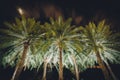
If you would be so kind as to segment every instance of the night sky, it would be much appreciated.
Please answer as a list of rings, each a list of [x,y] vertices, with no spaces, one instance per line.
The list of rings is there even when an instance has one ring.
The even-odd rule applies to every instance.
[[[51,16],[51,14],[61,15],[61,13],[64,18],[72,17],[75,23],[76,24],[82,25],[86,25],[87,23],[87,22],[96,20],[97,21],[98,21],[105,18],[108,22],[108,23],[112,25],[112,29],[113,27],[116,31],[120,31],[119,26],[120,26],[119,21],[120,23],[120,6],[119,4],[120,2],[117,2],[117,0],[0,0],[0,23],[2,26],[2,23],[6,21],[10,21],[14,20],[14,18],[19,16],[19,14],[17,10],[18,7],[22,7],[26,12],[26,15],[29,17],[34,17],[42,21],[47,19],[46,16]],[[52,7],[53,11],[49,9],[51,7],[52,4]],[[45,8],[46,4],[48,6]],[[47,12],[44,11],[46,10]],[[47,7],[48,9],[46,9]],[[81,21],[81,24],[80,23]]]
[[[3,22],[8,21],[14,21],[15,16],[16,17],[20,17],[20,15],[17,10],[18,7],[20,7],[26,11],[25,15],[29,17],[33,17],[37,19],[38,20],[43,21],[47,21],[47,18],[52,16],[52,17],[56,15],[56,16],[61,15],[65,18],[72,17],[74,21],[73,22],[74,24],[79,25],[85,25],[90,21],[98,21],[105,18],[111,26],[112,29],[115,29],[112,31],[115,31],[120,32],[120,2],[116,0],[0,0],[0,27],[4,27]],[[118,67],[120,67],[120,65],[112,65],[112,68],[117,76],[118,78],[119,76],[119,72]]]

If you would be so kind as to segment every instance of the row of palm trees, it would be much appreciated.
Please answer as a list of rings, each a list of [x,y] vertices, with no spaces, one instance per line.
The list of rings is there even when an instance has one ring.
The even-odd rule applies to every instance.
[[[54,66],[58,69],[59,75],[59,80],[63,80],[63,67],[65,67],[71,70],[75,70],[76,80],[80,80],[79,72],[88,68],[88,66],[94,66],[96,62],[101,68],[105,77],[105,80],[117,80],[109,66],[109,62],[115,63],[119,63],[120,54],[119,50],[115,50],[115,48],[120,46],[119,39],[118,40],[119,34],[115,34],[114,35],[110,29],[110,26],[105,23],[105,20],[100,21],[97,25],[93,22],[89,22],[89,24],[85,26],[81,26],[77,27],[75,26],[71,26],[71,23],[72,19],[63,20],[61,16],[56,20],[55,20],[51,18],[50,21],[43,24],[41,24],[37,21],[32,18],[26,18],[22,16],[21,18],[17,18],[15,19],[15,23],[10,23],[6,22],[6,28],[4,28],[0,29],[0,40],[1,44],[0,48],[1,50],[5,49],[4,53],[0,53],[3,54],[2,64],[5,66],[11,65],[12,66],[16,66],[12,77],[11,80],[18,80],[18,78],[22,70],[27,68],[30,69],[38,68],[38,71],[43,62],[44,66],[43,80],[46,80],[46,72],[48,64],[49,64],[49,68]],[[112,73],[112,77],[111,79],[108,70]]]

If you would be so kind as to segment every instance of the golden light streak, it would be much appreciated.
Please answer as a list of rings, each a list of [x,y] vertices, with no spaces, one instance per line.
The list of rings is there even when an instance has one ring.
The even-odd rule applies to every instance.
[[[20,15],[23,15],[24,13],[23,9],[21,8],[19,8],[17,9]]]

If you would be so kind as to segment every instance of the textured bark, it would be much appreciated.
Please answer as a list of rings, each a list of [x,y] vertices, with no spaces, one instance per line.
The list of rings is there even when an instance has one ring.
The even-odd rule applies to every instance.
[[[62,49],[63,48],[59,47],[59,52],[60,50],[59,56],[60,60],[59,58],[59,80],[63,80],[63,70],[62,57]]]
[[[18,80],[18,78],[24,66],[24,63],[27,55],[27,51],[29,46],[28,42],[25,42],[24,44],[24,48],[21,58],[18,63],[16,67],[15,66],[15,70],[11,79],[12,80]]]
[[[73,61],[75,66],[75,70],[76,80],[79,80],[79,74],[78,67],[76,63],[76,61],[74,55],[71,55],[71,57]]]
[[[118,80],[111,69],[111,68],[107,62],[106,61],[106,65],[109,71],[111,76],[112,76],[113,80]]]
[[[96,53],[98,63],[101,68],[104,75],[105,80],[111,80],[109,74],[109,73],[105,65],[102,60],[99,52]]]
[[[48,62],[44,61],[44,67],[43,76],[42,80],[46,80],[46,75],[47,67],[47,63]]]

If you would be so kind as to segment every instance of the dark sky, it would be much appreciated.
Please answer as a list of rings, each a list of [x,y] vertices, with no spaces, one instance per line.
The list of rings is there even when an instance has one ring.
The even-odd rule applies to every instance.
[[[100,17],[106,18],[114,25],[114,29],[115,27],[118,31],[120,24],[119,25],[120,19],[120,2],[117,2],[117,0],[0,0],[0,24],[1,24],[5,21],[13,20],[15,18],[13,17],[18,17],[19,13],[18,15],[17,8],[19,6],[25,8],[30,11],[27,13],[31,13],[33,16],[34,11],[39,7],[39,10],[42,4],[43,6],[46,4],[51,4],[56,5],[54,6],[59,8],[62,12],[65,18],[66,17],[72,15],[73,9],[75,13],[75,16],[84,16],[85,19],[91,20],[95,17],[97,16],[97,18],[102,18]],[[32,9],[33,11],[30,10]]]

